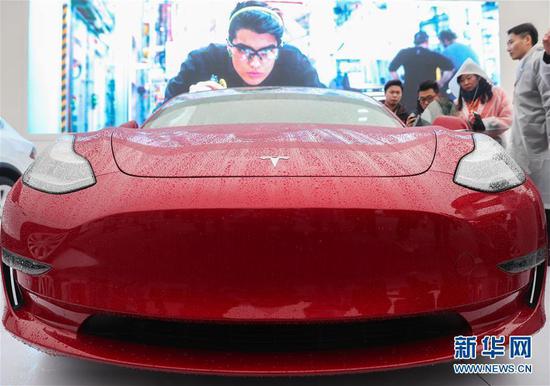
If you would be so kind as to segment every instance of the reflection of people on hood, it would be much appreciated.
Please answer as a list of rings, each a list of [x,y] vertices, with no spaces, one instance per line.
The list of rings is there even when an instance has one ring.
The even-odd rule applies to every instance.
[[[480,66],[470,59],[467,59],[460,68],[450,82],[450,88],[453,94],[458,97],[457,102],[457,109],[461,117],[467,120],[474,129],[481,130],[486,129],[488,134],[500,142],[501,142],[501,136],[510,126],[512,122],[512,109],[504,90],[492,84],[487,75]]]

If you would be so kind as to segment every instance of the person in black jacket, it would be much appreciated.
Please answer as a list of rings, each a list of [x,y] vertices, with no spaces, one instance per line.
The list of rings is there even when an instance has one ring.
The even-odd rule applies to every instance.
[[[402,82],[399,80],[389,80],[384,86],[385,99],[381,102],[389,109],[405,124],[409,115],[409,114],[401,104],[400,102],[402,98],[403,86]]]
[[[437,67],[441,70],[441,78],[437,83],[441,90],[452,76],[454,67],[452,62],[444,56],[428,49],[429,38],[426,32],[420,31],[414,35],[414,47],[407,48],[400,50],[389,66],[389,70],[393,79],[398,79],[397,69],[403,66],[404,70],[404,83],[403,98],[401,102],[407,110],[413,110],[416,106],[416,95],[417,89],[420,83],[427,80],[435,81]]]
[[[207,47],[192,51],[183,63],[177,76],[169,81],[165,93],[165,101],[181,93],[213,90],[229,87],[260,86],[287,86],[324,87],[320,82],[316,71],[307,58],[296,47],[281,44],[284,28],[282,19],[278,12],[263,2],[255,1],[245,1],[237,4],[230,17],[227,45],[211,44]]]

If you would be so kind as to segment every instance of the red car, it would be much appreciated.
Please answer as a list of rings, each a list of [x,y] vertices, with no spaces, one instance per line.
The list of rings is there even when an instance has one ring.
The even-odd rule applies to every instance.
[[[448,130],[441,127],[407,128],[381,105],[362,94],[318,89],[262,88],[230,90],[183,95],[172,99],[140,127],[120,127],[62,138],[39,157],[6,199],[1,232],[3,284],[8,302],[2,318],[5,328],[26,343],[52,353],[150,369],[199,373],[277,375],[347,373],[406,367],[452,360],[454,336],[531,335],[543,326],[547,244],[543,206],[534,185],[498,144],[485,135]]]

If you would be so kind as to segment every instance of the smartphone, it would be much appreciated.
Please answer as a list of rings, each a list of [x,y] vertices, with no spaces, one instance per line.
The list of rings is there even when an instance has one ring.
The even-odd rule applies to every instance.
[[[474,120],[472,127],[473,131],[485,131],[486,129],[481,117],[481,115],[476,112],[473,112]]]
[[[419,115],[421,114],[412,113],[409,115],[409,119],[411,117],[415,117],[415,121],[414,119],[412,126],[413,127],[417,126],[420,121],[421,116]]]

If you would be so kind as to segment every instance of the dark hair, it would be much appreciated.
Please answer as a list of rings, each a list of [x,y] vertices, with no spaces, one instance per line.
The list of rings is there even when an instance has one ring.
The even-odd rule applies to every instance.
[[[439,40],[442,41],[453,41],[457,39],[457,35],[452,31],[448,29],[446,30],[442,30],[438,35]]]
[[[269,7],[267,3],[260,1],[245,1],[243,2],[239,2],[231,13],[228,34],[229,41],[233,41],[236,36],[237,31],[241,29],[248,29],[260,34],[267,33],[273,35],[276,39],[278,44],[281,44],[284,28],[279,19],[270,14],[269,10],[281,15],[277,9]],[[259,10],[251,10],[248,12],[242,12],[233,18],[233,15],[242,9],[248,7],[265,7],[268,12],[263,12]]]
[[[480,76],[478,76],[479,81],[475,95],[479,98],[481,103],[484,104],[488,102],[493,96],[492,87],[490,83],[486,81],[486,79]],[[460,88],[459,95],[458,99],[457,108],[460,112],[463,108],[463,91],[461,86]],[[456,81],[458,81],[459,76]]]
[[[399,86],[403,91],[403,85],[401,81],[397,79],[393,80],[391,80],[387,82],[384,86],[384,92],[386,92],[390,87],[395,86]]]
[[[423,91],[430,90],[428,89],[433,89],[436,94],[440,93],[439,92],[439,86],[437,82],[432,80],[428,80],[421,82],[418,88],[418,92]]]
[[[427,33],[424,31],[418,31],[414,36],[414,45],[417,46],[428,41],[429,38]]]
[[[507,31],[507,34],[511,34],[520,35],[523,37],[527,35],[530,35],[532,40],[532,44],[533,46],[537,44],[538,40],[538,32],[534,25],[531,23],[523,23],[512,28]]]

